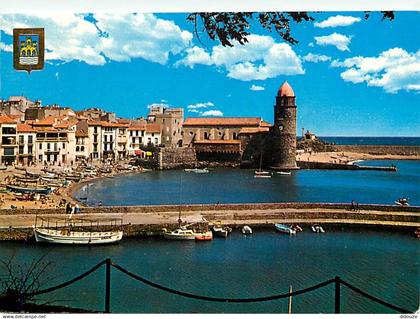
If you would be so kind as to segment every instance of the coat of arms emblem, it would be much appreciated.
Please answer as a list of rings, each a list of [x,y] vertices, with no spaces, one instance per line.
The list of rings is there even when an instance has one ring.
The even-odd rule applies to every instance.
[[[17,70],[24,70],[29,73],[33,70],[39,70],[43,69],[44,65],[44,28],[26,28],[24,29],[20,28],[13,30],[13,37],[14,68]]]

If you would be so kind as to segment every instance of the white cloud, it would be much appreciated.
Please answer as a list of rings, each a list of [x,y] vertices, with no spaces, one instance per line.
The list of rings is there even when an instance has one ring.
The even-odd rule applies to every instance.
[[[192,34],[187,31],[183,31],[172,21],[160,19],[152,14],[103,14],[95,15],[96,25],[92,22],[85,19],[86,15],[76,14],[53,14],[33,15],[9,14],[0,16],[0,30],[11,36],[14,28],[19,27],[31,27],[40,25],[45,28],[46,38],[46,59],[68,62],[75,60],[80,61],[93,65],[102,65],[106,63],[106,58],[115,61],[129,61],[133,58],[141,58],[162,64],[166,63],[170,54],[178,54],[190,45]]]
[[[148,105],[147,106],[148,110],[149,109],[153,107],[160,107],[167,108],[170,106],[166,103],[153,103]]]
[[[0,42],[0,51],[11,52],[13,52],[13,46],[11,45],[7,45],[4,43]]]
[[[315,37],[316,44],[322,46],[332,45],[336,47],[341,51],[349,51],[348,45],[349,45],[351,41],[351,37],[336,33],[334,33],[327,36],[323,36]]]
[[[341,73],[341,77],[345,82],[360,83],[366,82],[368,86],[381,87],[388,93],[395,93],[400,90],[415,91],[420,91],[420,50],[415,53],[410,53],[400,48],[393,48],[379,54],[377,57],[363,57],[359,56],[339,61],[336,60],[331,63],[331,67],[342,67],[348,69]]]
[[[320,22],[316,22],[315,21],[314,26],[320,28],[334,27],[343,26],[348,26],[361,21],[361,19],[357,17],[337,15],[337,16],[330,17],[326,20]]]
[[[309,53],[309,54],[305,55],[307,56],[302,57],[303,62],[304,61],[316,63],[321,62],[325,62],[331,60],[331,57],[325,55],[321,55]]]
[[[223,116],[223,112],[222,112],[219,110],[210,110],[203,112],[199,115],[204,116]]]
[[[195,109],[211,107],[215,105],[211,102],[206,102],[204,103],[200,103],[192,104],[187,106],[187,109],[191,110]]]
[[[276,43],[272,37],[252,34],[248,38],[249,42],[244,45],[236,44],[232,47],[224,47],[221,45],[214,46],[210,53],[199,47],[188,48],[186,57],[175,64],[178,65],[184,64],[192,69],[196,64],[211,65],[226,68],[228,77],[245,81],[258,80],[263,80],[276,77],[280,75],[292,75],[304,73],[300,59],[292,49],[290,45],[285,43]]]
[[[255,91],[262,91],[266,89],[262,86],[255,85],[253,84],[250,88],[250,90]]]

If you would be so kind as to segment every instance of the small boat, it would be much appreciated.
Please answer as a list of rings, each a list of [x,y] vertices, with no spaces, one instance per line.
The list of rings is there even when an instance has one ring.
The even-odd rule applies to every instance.
[[[16,170],[20,170],[24,171],[27,169],[25,167],[21,166],[16,166],[14,167]]]
[[[45,188],[41,187],[25,187],[13,185],[6,185],[6,188],[11,191],[13,192],[22,193],[35,193],[47,195],[51,193],[52,189],[49,187]]]
[[[7,170],[7,166],[0,166],[0,170]]]
[[[181,227],[172,231],[165,231],[163,235],[165,239],[178,240],[194,240],[195,238],[196,233],[189,229],[188,229]]]
[[[247,235],[251,235],[253,232],[251,228],[252,227],[250,227],[246,225],[244,226],[243,226],[241,230],[242,234]]]
[[[209,170],[206,168],[201,169],[197,168],[193,168],[195,169],[184,169],[185,172],[190,172],[202,174],[205,173],[209,173]]]
[[[195,234],[195,240],[200,241],[209,241],[213,239],[213,235],[212,231],[207,231],[205,232],[199,232]]]
[[[20,176],[15,176],[16,180],[20,182],[27,183],[37,183],[38,181],[38,179],[31,178],[27,178]]]
[[[112,169],[108,167],[104,168],[106,167],[102,168],[100,168],[99,171],[100,173],[109,174],[107,173],[112,173]]]
[[[394,202],[396,204],[400,206],[410,206],[409,203],[409,199],[407,198],[400,198]]]
[[[282,175],[291,175],[291,172],[278,171],[277,174]]]
[[[123,233],[122,231],[112,231],[104,232],[100,231],[96,232],[80,231],[72,231],[68,228],[58,229],[38,228],[34,228],[34,233],[36,241],[40,243],[63,244],[86,244],[90,245],[95,244],[106,244],[118,242],[122,239]]]
[[[26,175],[33,178],[39,178],[40,176],[40,174],[35,172],[33,172],[26,170]]]
[[[223,238],[227,238],[228,236],[232,231],[232,230],[230,227],[222,226],[220,222],[218,223],[217,223],[213,226],[212,230],[215,236]]]
[[[296,234],[296,230],[289,226],[284,224],[276,224],[274,225],[277,231],[283,233],[289,234],[291,235]]]
[[[325,233],[325,230],[321,227],[323,226],[318,225],[315,225],[311,226],[311,228],[312,232],[319,233]]]
[[[271,172],[267,171],[263,171],[259,170],[254,172],[254,178],[270,178],[272,177]]]

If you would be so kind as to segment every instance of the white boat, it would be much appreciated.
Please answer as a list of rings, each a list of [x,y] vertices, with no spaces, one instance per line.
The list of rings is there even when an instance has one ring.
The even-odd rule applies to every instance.
[[[271,172],[267,171],[263,171],[259,170],[254,172],[254,178],[270,178],[272,177]]]
[[[192,230],[181,227],[172,231],[165,231],[163,235],[165,239],[178,240],[195,240],[196,233],[193,231]]]
[[[246,226],[243,226],[241,230],[242,234],[247,235],[251,235],[253,232],[251,228],[249,226],[245,225]]]
[[[34,228],[34,233],[36,241],[40,243],[63,244],[78,244],[82,245],[103,244],[115,243],[121,240],[123,235],[123,231],[94,232],[72,231],[69,229],[58,229],[38,228]]]
[[[202,173],[200,174],[205,173],[209,173],[209,170],[206,168],[201,169],[197,168],[193,168],[195,169],[184,169],[185,172]]]
[[[221,225],[221,223],[218,223],[213,226],[212,230],[215,236],[218,237],[227,238],[230,233],[232,230],[231,228],[224,226]]]
[[[284,224],[275,224],[275,227],[278,232],[289,234],[291,235],[296,234],[296,230],[289,226]]]
[[[312,227],[311,225],[311,230],[316,233],[325,233],[325,230],[321,227],[323,226],[317,225],[313,225]]]
[[[396,204],[400,206],[410,206],[409,203],[409,199],[407,198],[400,198],[394,202]]]
[[[282,175],[291,175],[291,172],[278,171],[277,174]]]

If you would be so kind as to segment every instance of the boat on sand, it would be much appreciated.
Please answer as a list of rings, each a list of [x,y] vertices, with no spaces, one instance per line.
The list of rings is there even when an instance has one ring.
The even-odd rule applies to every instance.
[[[292,235],[296,234],[296,230],[289,226],[284,224],[280,224],[278,223],[274,225],[277,232],[284,233]]]

